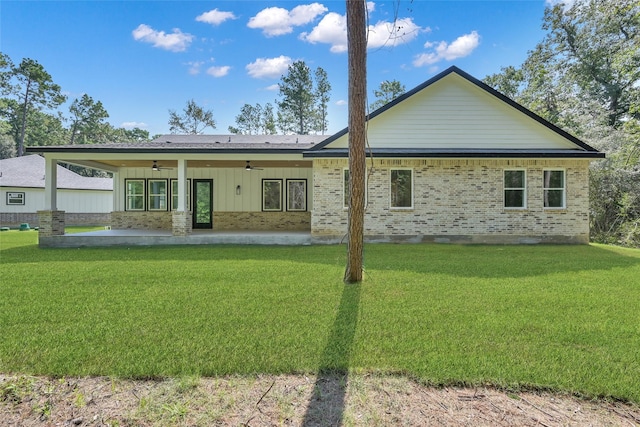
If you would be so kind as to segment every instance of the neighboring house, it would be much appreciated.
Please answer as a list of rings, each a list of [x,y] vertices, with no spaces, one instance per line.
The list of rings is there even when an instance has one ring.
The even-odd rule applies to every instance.
[[[367,241],[420,241],[490,243],[587,243],[589,239],[589,163],[605,155],[453,66],[371,114],[368,123],[367,198],[365,233]],[[189,236],[194,228],[218,230],[308,230],[314,243],[333,243],[341,241],[347,232],[348,129],[331,136],[167,135],[145,144],[117,144],[28,148],[29,152],[44,152],[50,172],[57,161],[97,167],[114,173],[115,193],[112,228],[172,230],[174,236]],[[53,230],[41,230],[41,239],[61,233],[54,202],[50,214]],[[55,201],[55,190],[49,185],[50,198]]]
[[[0,160],[0,225],[14,227],[27,222],[32,226],[38,226],[39,222],[37,212],[45,209],[45,159],[37,154]],[[57,166],[57,182],[59,207],[66,212],[65,219],[67,225],[108,225],[110,221],[110,213],[113,208],[113,182],[111,178],[94,178],[81,176],[61,166]]]

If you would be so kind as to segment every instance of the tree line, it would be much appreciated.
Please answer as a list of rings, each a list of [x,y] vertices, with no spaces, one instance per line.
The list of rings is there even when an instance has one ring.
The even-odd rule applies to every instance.
[[[109,115],[102,103],[85,94],[73,100],[66,112],[59,109],[67,100],[67,96],[63,94],[62,89],[40,63],[30,58],[24,58],[16,65],[7,54],[0,53],[0,159],[23,155],[25,146],[42,145],[86,144],[112,142],[131,142],[148,141],[150,136],[148,131],[137,128],[131,129],[115,128],[106,121]]]
[[[606,153],[606,160],[593,162],[590,173],[590,207],[591,235],[596,241],[640,247],[640,3],[636,0],[577,0],[568,7],[561,4],[546,8],[542,25],[547,34],[529,53],[523,65],[502,67],[501,72],[485,77],[484,82],[553,123],[568,131],[592,146]]]

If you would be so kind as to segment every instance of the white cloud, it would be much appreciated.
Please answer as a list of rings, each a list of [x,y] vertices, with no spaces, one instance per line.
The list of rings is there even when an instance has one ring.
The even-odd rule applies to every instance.
[[[186,64],[190,66],[188,71],[190,75],[197,75],[200,73],[200,69],[204,63],[203,61],[196,61],[192,62],[189,62]]]
[[[196,21],[201,22],[207,23],[215,26],[219,25],[227,20],[232,19],[238,19],[232,12],[220,11],[217,8],[210,11],[204,13],[196,17]]]
[[[249,75],[254,78],[277,78],[284,74],[292,63],[292,58],[282,55],[275,58],[259,58],[246,66]]]
[[[476,31],[472,31],[471,33],[460,36],[450,44],[444,41],[437,43],[428,42],[423,46],[428,49],[435,48],[432,52],[424,53],[416,56],[413,62],[414,67],[419,67],[434,64],[443,60],[449,61],[467,56],[473,52],[479,45],[480,37]]]
[[[407,43],[415,39],[421,31],[429,31],[428,28],[424,30],[419,26],[415,24],[411,18],[401,18],[394,22],[380,21],[373,25],[369,25],[368,30],[368,47],[369,49],[387,46],[392,47]],[[346,16],[332,12],[325,15],[315,28],[310,32],[301,34],[299,38],[312,44],[323,43],[331,45],[330,51],[334,53],[347,52],[347,29]]]
[[[347,52],[347,31],[346,16],[331,11],[330,13],[326,14],[318,24],[310,33],[304,33],[300,34],[300,39],[307,41],[313,44],[318,43],[325,43],[331,45],[330,51],[334,53]]]
[[[268,86],[264,88],[264,90],[271,91],[275,91],[279,90],[279,86],[278,84],[274,84],[269,86]]]
[[[377,48],[385,46],[393,47],[410,42],[417,37],[422,28],[414,23],[411,18],[398,19],[394,22],[388,22],[382,21],[369,26],[368,39],[368,48]]]
[[[342,106],[347,105],[347,101],[345,100],[338,100],[335,104],[335,105],[340,106]]]
[[[250,28],[262,30],[264,35],[271,37],[287,34],[292,32],[294,26],[300,26],[312,22],[317,16],[329,11],[326,7],[318,2],[306,5],[301,5],[297,6],[290,11],[286,9],[277,7],[271,7],[264,9],[250,19],[247,25]]]
[[[140,24],[132,33],[135,40],[143,42],[150,43],[155,47],[175,52],[185,51],[193,40],[194,36],[187,33],[183,33],[177,28],[173,29],[172,33],[168,34],[163,31],[158,31],[145,24]]]
[[[131,129],[138,128],[142,129],[148,126],[147,125],[147,124],[143,122],[139,122],[131,121],[129,122],[125,122],[121,123],[120,127],[127,129]]]
[[[231,68],[230,66],[213,66],[207,69],[207,74],[208,74],[214,77],[222,77],[226,76],[229,72]]]

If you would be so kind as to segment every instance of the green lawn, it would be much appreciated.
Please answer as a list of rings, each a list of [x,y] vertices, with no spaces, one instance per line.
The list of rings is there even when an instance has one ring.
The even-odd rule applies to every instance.
[[[366,280],[361,286],[343,286],[345,246],[279,247],[224,246],[40,249],[36,247],[37,232],[0,232],[0,372],[53,375],[102,375],[143,378],[188,375],[216,376],[224,374],[312,372],[334,370],[368,371],[405,374],[431,384],[491,384],[507,387],[532,387],[640,402],[640,250],[601,246],[526,246],[368,245],[365,249]]]

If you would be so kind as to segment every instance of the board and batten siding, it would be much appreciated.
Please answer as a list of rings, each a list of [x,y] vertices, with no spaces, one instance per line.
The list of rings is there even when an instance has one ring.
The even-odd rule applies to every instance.
[[[368,122],[368,143],[373,148],[437,148],[496,149],[576,149],[575,144],[465,79],[452,73],[373,118]],[[327,148],[348,148],[348,133],[325,147]]]
[[[243,168],[187,168],[187,178],[192,180],[197,179],[213,179],[213,206],[214,212],[262,212],[262,179],[282,179],[283,189],[283,211],[286,211],[286,179],[307,179],[307,211],[312,210],[313,188],[311,168],[266,168],[262,170],[247,171]],[[169,170],[153,171],[149,168],[123,168],[118,174],[116,185],[118,194],[114,210],[119,211],[125,211],[125,196],[124,187],[125,179],[177,179],[176,170]],[[241,195],[236,195],[236,188],[239,184],[241,188]]]
[[[68,213],[106,213],[111,212],[113,205],[113,192],[109,190],[79,190],[57,189],[57,208]],[[37,211],[45,209],[45,192],[43,188],[3,187],[0,191],[0,212],[5,213],[36,213]],[[7,193],[11,192],[21,192],[25,193],[25,205],[7,205],[6,201]]]

